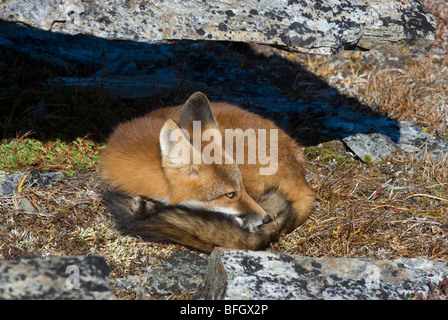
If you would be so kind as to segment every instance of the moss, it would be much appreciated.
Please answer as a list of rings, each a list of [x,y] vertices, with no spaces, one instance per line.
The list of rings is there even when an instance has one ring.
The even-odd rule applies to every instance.
[[[372,163],[372,157],[370,155],[366,154],[364,157],[364,161],[366,164],[367,165],[371,165]]]
[[[331,162],[335,162],[339,164],[352,160],[346,153],[344,145],[339,141],[334,140],[329,142],[322,143],[316,146],[305,147],[305,153],[309,161],[316,160],[323,164],[327,164]]]

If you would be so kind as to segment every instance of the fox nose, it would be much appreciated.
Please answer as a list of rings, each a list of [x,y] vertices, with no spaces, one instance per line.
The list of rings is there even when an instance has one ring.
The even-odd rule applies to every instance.
[[[272,221],[271,217],[269,215],[265,215],[267,216],[262,220],[263,224],[264,224],[268,223]]]

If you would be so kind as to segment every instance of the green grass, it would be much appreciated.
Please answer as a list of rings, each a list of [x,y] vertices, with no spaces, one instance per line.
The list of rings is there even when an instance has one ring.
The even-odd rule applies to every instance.
[[[77,172],[95,171],[98,165],[100,151],[104,144],[92,141],[87,137],[81,138],[77,138],[73,141],[69,142],[62,141],[58,139],[44,143],[40,140],[34,139],[27,135],[20,138],[10,139],[0,144],[0,171],[13,172],[26,170],[33,168],[43,171],[49,171],[56,170],[61,171],[70,177]]]

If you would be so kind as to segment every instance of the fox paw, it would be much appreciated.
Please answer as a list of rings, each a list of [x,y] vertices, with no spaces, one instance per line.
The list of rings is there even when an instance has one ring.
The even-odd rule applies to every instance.
[[[132,197],[129,204],[130,204],[131,211],[135,214],[141,214],[145,213],[146,214],[150,213],[155,212],[155,203],[148,199],[144,197],[140,196],[134,196],[136,197]]]
[[[233,216],[232,214],[231,218],[232,222],[239,227],[246,231],[251,233],[255,233],[258,229],[257,226],[256,226],[249,221],[238,216]]]

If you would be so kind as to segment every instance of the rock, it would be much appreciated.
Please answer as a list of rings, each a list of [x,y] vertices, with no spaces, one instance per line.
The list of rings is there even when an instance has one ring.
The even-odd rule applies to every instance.
[[[25,197],[21,197],[19,200],[18,209],[23,211],[24,212],[32,212],[30,213],[41,212],[42,214],[46,214],[46,211],[44,207],[39,205],[38,205],[37,209],[29,199]]]
[[[362,161],[376,163],[382,160],[393,152],[398,151],[408,153],[417,158],[424,159],[430,158],[437,162],[442,162],[448,160],[448,143],[429,134],[417,126],[409,122],[403,121],[398,121],[399,131],[399,137],[397,145],[388,137],[380,133],[365,134],[361,133],[348,136],[342,139],[349,149],[351,149]]]
[[[398,146],[388,137],[379,133],[365,134],[361,133],[349,136],[343,139],[348,148],[350,148],[362,161],[376,163],[380,161],[393,152],[399,150]]]
[[[41,173],[37,171],[32,171],[25,180],[24,187],[29,187],[42,188],[45,186],[52,185],[56,183],[64,178],[64,174],[61,172],[57,172]],[[21,172],[23,173],[9,174],[0,174],[0,196],[7,195],[18,191],[18,187],[23,179],[29,172]]]
[[[154,267],[149,269],[145,274],[146,291],[150,293],[167,294],[172,294],[179,295],[190,290],[196,290],[200,284],[202,284],[204,280],[204,276],[207,268],[207,259],[201,257],[193,253],[185,252],[174,252],[169,258],[164,260],[159,264]]]
[[[430,158],[437,162],[444,162],[448,161],[448,143],[431,135],[423,130],[413,123],[405,121],[401,121],[399,122],[401,137],[400,135],[399,146],[403,151],[414,155],[415,157],[423,159]]]
[[[47,114],[47,107],[45,102],[43,99],[38,103],[37,107],[31,110],[31,116],[36,118],[39,117],[43,116]]]
[[[216,1],[170,1],[168,6],[165,1],[134,1],[110,0],[87,1],[77,0],[50,1],[46,0],[10,0],[0,2],[0,20],[24,24],[45,30],[73,35],[81,33],[108,39],[130,40],[151,43],[164,43],[175,40],[209,40],[220,41],[224,40],[265,44],[296,51],[317,54],[330,54],[346,49],[373,49],[409,52],[425,52],[434,40],[435,32],[435,20],[431,13],[416,0],[334,0],[329,3],[322,0],[248,0],[241,2],[232,0]]]
[[[116,294],[120,296],[126,294],[133,293],[137,299],[141,299],[142,300],[146,298],[146,294],[145,292],[144,285],[142,277],[134,275],[129,275],[129,276],[121,278],[116,279],[115,281],[111,282],[111,287],[115,289]]]
[[[133,76],[109,76],[105,78],[100,77],[90,78],[78,78],[60,77],[51,79],[48,81],[48,85],[60,87],[62,86],[69,87],[89,87],[100,88],[106,92],[111,96],[115,98],[134,99],[143,98],[167,92],[171,92],[179,87],[179,80],[175,78],[165,76],[159,77],[141,76],[143,77]],[[185,88],[192,90],[198,90],[206,87],[206,84],[197,82],[191,82],[185,81],[184,84]]]
[[[160,264],[154,266],[149,268],[140,276],[129,276],[125,278],[118,279],[112,284],[118,292],[125,292],[131,290],[141,299],[153,294],[160,295],[174,295],[179,296],[188,292],[195,293],[203,282],[207,267],[207,259],[190,252],[175,252],[169,258],[162,260]]]
[[[96,256],[63,256],[56,257],[25,259],[6,261],[0,261],[0,299],[43,299],[47,300],[62,299],[80,299],[84,300],[101,299],[112,299],[113,297],[109,289],[109,269],[103,257]]]
[[[350,258],[312,258],[272,252],[232,251],[217,249],[211,253],[203,297],[207,299],[232,299],[236,300],[253,299],[335,299],[344,300],[369,299],[394,300],[411,299],[417,294],[426,294],[430,288],[428,282],[437,283],[448,276],[448,262],[438,262],[422,259],[375,260]]]

